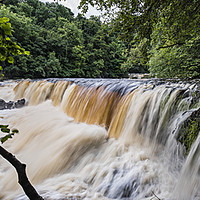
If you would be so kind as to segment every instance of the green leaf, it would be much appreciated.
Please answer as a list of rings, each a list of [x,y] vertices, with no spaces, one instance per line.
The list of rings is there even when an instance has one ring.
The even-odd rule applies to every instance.
[[[27,55],[30,55],[30,51],[25,51],[23,52]]]
[[[10,133],[10,129],[6,128],[1,128],[1,131],[4,133]]]
[[[4,23],[9,22],[9,18],[5,17],[1,18],[0,19],[0,23]]]
[[[8,128],[9,125],[0,125],[0,129],[4,128]]]
[[[14,62],[14,58],[11,56],[9,56],[8,59],[8,63],[12,63],[11,64]]]
[[[13,128],[12,133],[18,133],[20,132],[16,129],[14,129]]]
[[[0,137],[1,141],[2,145],[6,140],[7,142],[8,137],[2,137],[1,139]]]
[[[1,27],[6,35],[11,35],[11,24],[9,23],[5,23],[7,24],[4,23],[0,25],[2,26]]]
[[[10,138],[12,138],[13,134],[8,134],[5,136],[0,138],[1,139],[1,143],[3,143],[9,139]]]

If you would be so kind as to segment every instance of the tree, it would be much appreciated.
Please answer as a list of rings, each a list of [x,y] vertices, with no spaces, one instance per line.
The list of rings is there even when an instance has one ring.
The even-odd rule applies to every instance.
[[[49,55],[49,57],[46,63],[45,64],[45,72],[47,73],[46,76],[49,77],[56,78],[54,77],[59,77],[59,73],[62,71],[60,61],[59,63],[59,59],[56,58],[55,52],[50,52]]]
[[[175,14],[171,11],[175,12],[174,8],[164,9],[157,22],[154,26],[153,31],[151,35],[151,49],[149,52],[149,64],[148,62],[150,72],[158,77],[171,78],[175,77],[182,78],[196,78],[200,77],[199,68],[200,59],[199,55],[200,51],[200,43],[199,39],[200,35],[200,28],[199,23],[200,16],[199,9],[197,9],[198,3],[193,1],[192,0],[190,4],[187,0],[186,5],[178,7],[176,12],[180,11],[180,14]],[[176,21],[169,23],[171,16],[176,15]],[[190,19],[189,13],[193,12]]]
[[[101,77],[119,78],[126,75],[126,70],[121,68],[122,63],[126,60],[124,53],[125,49],[124,43],[118,40],[116,34],[109,34],[109,27],[102,27],[102,23],[99,17],[91,16],[89,20],[80,15],[75,18],[69,9],[56,3],[52,3],[52,4],[39,2],[38,0],[30,0],[9,2],[11,0],[6,0],[5,2],[8,7],[3,6],[0,12],[0,16],[5,16],[9,18],[13,27],[13,39],[26,49],[30,50],[31,54],[28,59],[23,55],[16,58],[13,64],[6,65],[4,72],[7,78],[35,78],[58,77],[86,77],[90,78]],[[53,73],[49,73],[50,62],[49,62],[51,52],[55,52],[54,68]],[[57,69],[55,69],[55,65],[56,63]]]
[[[12,36],[11,29],[11,23],[9,22],[9,18],[5,17],[1,18],[0,19],[0,71],[2,71],[3,67],[2,69],[3,62],[4,64],[7,60],[8,63],[12,63],[14,62],[14,58],[13,57],[17,55],[26,54],[28,55],[29,53],[22,48],[13,41],[11,40],[10,36]]]
[[[118,32],[119,37],[129,43],[128,56],[129,54],[128,60],[124,66],[130,68],[137,69],[138,72],[142,72],[144,67],[148,66],[151,73],[153,76],[155,74],[160,77],[180,77],[185,78],[199,77],[199,46],[198,42],[200,34],[200,1],[192,0],[167,0],[163,1],[149,0],[110,0],[106,1],[100,0],[92,1],[94,0],[81,0],[79,8],[81,8],[84,13],[88,11],[88,5],[92,5],[103,12],[114,31]],[[148,40],[148,48],[144,49],[141,49],[143,42]],[[192,50],[196,48],[197,49],[197,53]]]
[[[83,55],[85,59],[85,64],[82,68],[84,71],[85,77],[91,77],[114,78],[118,78],[126,76],[126,70],[121,67],[124,61],[126,60],[124,52],[125,52],[125,47],[124,42],[118,40],[115,33],[109,34],[110,28],[111,27],[103,25],[99,17],[91,16],[88,20],[80,15],[77,15],[76,22],[77,26],[81,28],[84,40],[83,45],[84,43],[85,49],[84,47]]]
[[[173,46],[171,47],[158,49],[154,48],[151,51],[152,55],[149,61],[149,69],[153,75],[154,75],[158,77],[171,78],[175,77],[180,78],[188,78],[188,79],[200,77],[200,37],[188,41],[186,44],[182,45]]]
[[[19,57],[16,57],[14,63],[8,64],[4,68],[4,72],[7,78],[32,78],[61,77],[84,77],[93,78],[97,77],[114,78],[118,78],[126,76],[127,74],[126,68],[120,68],[126,59],[124,52],[126,47],[125,48],[124,42],[118,40],[116,34],[109,34],[110,26],[102,26],[102,23],[99,17],[91,16],[89,20],[79,14],[76,18],[68,8],[56,3],[43,3],[36,0],[15,1],[5,0],[5,5],[0,11],[0,16],[9,18],[13,27],[13,32],[12,39],[25,48],[30,50],[31,54],[28,59],[23,55]],[[49,55],[53,52],[55,52],[55,56],[57,69],[54,68],[54,73],[49,73]],[[60,67],[57,66],[59,62]]]
[[[92,1],[94,0],[81,0],[79,7],[84,13],[88,11],[88,6],[91,5],[95,7],[99,10],[104,11],[105,15],[111,18],[110,22],[115,29],[118,30],[121,37],[122,38],[128,41],[132,41],[137,32],[137,39],[141,39],[145,38],[149,39],[151,34],[154,26],[160,19],[162,16],[165,20],[166,27],[172,27],[173,31],[170,36],[178,38],[181,37],[187,39],[187,34],[182,35],[190,30],[194,32],[193,28],[199,29],[199,12],[200,2],[195,0],[167,0],[163,1],[151,0],[110,0],[106,1],[100,0]]]
[[[123,67],[127,68],[130,74],[131,73],[147,73],[148,71],[148,67],[147,63],[149,59],[148,56],[149,44],[149,40],[145,38],[138,43],[140,44],[135,43],[130,49],[131,50],[127,52],[127,60],[123,65]]]

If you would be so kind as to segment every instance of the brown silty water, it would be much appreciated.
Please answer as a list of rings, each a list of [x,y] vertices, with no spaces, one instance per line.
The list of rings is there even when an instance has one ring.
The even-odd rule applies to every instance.
[[[27,174],[31,181],[42,196],[47,199],[112,199],[135,200],[148,200],[158,198],[167,200],[195,200],[200,199],[199,189],[200,185],[199,170],[200,161],[199,142],[199,137],[187,158],[183,158],[184,148],[177,140],[181,125],[191,114],[196,109],[191,109],[192,96],[188,95],[191,91],[196,89],[195,85],[180,83],[158,83],[147,80],[143,81],[123,80],[107,80],[77,79],[35,81],[27,80],[19,82],[4,82],[0,87],[0,98],[7,100],[16,100],[24,98],[28,101],[27,106],[19,109],[5,110],[0,110],[0,124],[8,124],[12,127],[16,128],[21,132],[2,145],[16,155],[18,159],[27,164]],[[0,200],[27,199],[17,182],[17,176],[13,168],[4,159],[0,157]]]

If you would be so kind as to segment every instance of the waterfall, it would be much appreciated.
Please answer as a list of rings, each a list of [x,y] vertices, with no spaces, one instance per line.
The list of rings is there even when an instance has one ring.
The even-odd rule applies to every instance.
[[[200,133],[199,135],[192,147],[181,172],[180,178],[179,178],[177,186],[175,190],[175,195],[177,200],[200,199],[199,198],[200,192],[199,187],[200,189]]]
[[[0,98],[10,100],[26,99],[28,105],[20,109],[4,110],[0,111],[0,124],[8,124],[21,132],[3,145],[23,162],[27,164],[27,172],[30,179],[42,196],[49,199],[100,199],[147,200],[159,198],[169,200],[193,200],[200,199],[199,189],[200,185],[199,178],[199,136],[190,151],[189,155],[185,158],[185,148],[180,139],[183,131],[183,125],[195,111],[199,110],[199,100],[195,100],[193,92],[198,91],[198,85],[180,82],[176,83],[146,80],[119,80],[87,79],[65,79],[59,80],[51,79],[38,81],[26,80],[18,82],[10,82],[0,85]],[[0,199],[5,200],[15,199],[20,200],[26,199],[17,183],[17,177],[12,167],[0,157]],[[184,187],[184,192],[180,191]]]

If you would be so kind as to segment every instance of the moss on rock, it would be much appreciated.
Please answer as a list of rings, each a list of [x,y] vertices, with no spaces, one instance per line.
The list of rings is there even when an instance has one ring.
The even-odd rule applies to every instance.
[[[186,154],[187,156],[190,150],[192,145],[196,139],[200,131],[200,107],[198,110],[194,111],[188,119],[184,122],[181,130],[179,136],[178,140],[183,144],[186,150],[185,156]]]

